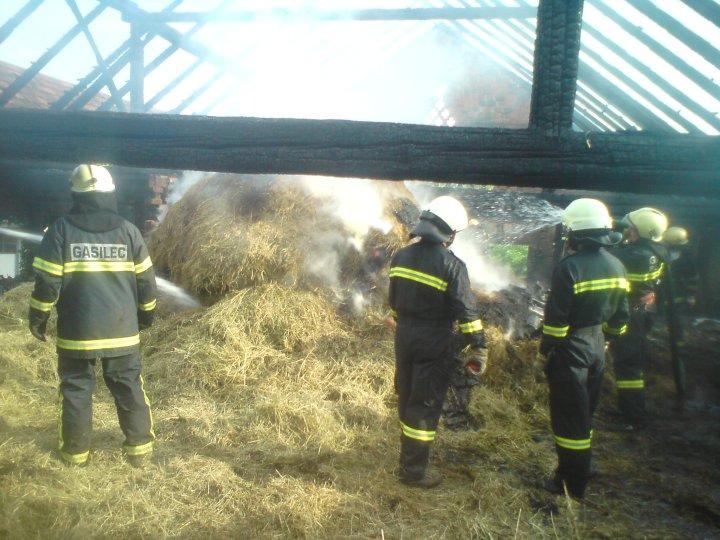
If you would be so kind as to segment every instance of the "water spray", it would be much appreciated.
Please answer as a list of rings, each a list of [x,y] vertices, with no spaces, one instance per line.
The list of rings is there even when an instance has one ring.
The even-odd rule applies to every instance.
[[[157,286],[160,291],[171,296],[177,301],[180,306],[188,308],[196,308],[201,306],[198,300],[193,297],[183,289],[170,281],[160,277],[156,277]],[[22,240],[38,243],[42,241],[43,236],[35,233],[2,227],[0,227],[0,235],[12,237]]]

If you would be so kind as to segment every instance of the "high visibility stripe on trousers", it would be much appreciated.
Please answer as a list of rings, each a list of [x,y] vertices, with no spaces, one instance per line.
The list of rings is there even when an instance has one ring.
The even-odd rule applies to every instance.
[[[125,453],[129,456],[137,456],[147,454],[153,451],[154,447],[155,432],[154,431],[154,420],[151,407],[150,402],[144,387],[144,380],[141,374],[140,379],[140,384],[145,404],[147,405],[150,418],[150,434],[153,440],[143,444],[134,446],[125,444],[123,446]]]
[[[63,396],[62,391],[60,388],[58,391],[58,450],[62,459],[67,462],[78,465],[85,463],[89,456],[89,450],[78,454],[71,454],[63,451],[64,441],[62,425],[63,407]]]
[[[588,450],[591,448],[592,434],[591,430],[589,438],[579,439],[574,439],[562,437],[555,435],[554,436],[555,443],[560,447],[569,450]]]
[[[400,424],[403,435],[409,438],[425,442],[430,442],[435,439],[436,431],[422,430],[410,427],[401,421],[400,420]]]
[[[547,325],[543,325],[543,333],[547,335],[555,337],[562,338],[566,337],[569,331],[570,327],[569,326],[558,327]]]
[[[632,389],[644,389],[645,385],[644,383],[644,379],[635,379],[633,380],[616,380],[616,387],[623,390]]]

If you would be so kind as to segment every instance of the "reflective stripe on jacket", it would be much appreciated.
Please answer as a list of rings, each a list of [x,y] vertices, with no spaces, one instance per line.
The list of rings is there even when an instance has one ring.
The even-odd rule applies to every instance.
[[[623,266],[619,260],[602,248],[584,248],[560,261],[554,272],[550,291],[545,309],[542,349],[546,350],[553,345],[560,343],[575,329],[602,325],[606,334],[621,335],[626,331],[629,318],[628,295],[630,284]]]
[[[391,308],[396,315],[399,321],[411,320],[420,325],[451,325],[454,321],[458,321],[458,328],[468,344],[478,347],[484,346],[484,333],[477,307],[477,300],[471,289],[466,264],[440,243],[425,241],[420,241],[400,249],[391,262],[389,300]]]
[[[128,354],[139,347],[138,310],[153,311],[156,303],[156,283],[151,261],[144,240],[136,227],[124,219],[119,227],[106,232],[90,232],[73,225],[66,218],[60,218],[47,230],[33,264],[36,276],[35,287],[29,304],[32,309],[49,312],[55,304],[58,314],[58,330],[57,348],[66,356],[85,358],[120,356]]]

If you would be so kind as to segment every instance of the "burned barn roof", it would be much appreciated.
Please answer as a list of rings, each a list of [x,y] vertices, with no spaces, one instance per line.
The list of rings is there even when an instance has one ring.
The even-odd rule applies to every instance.
[[[26,32],[44,38],[49,48],[33,59],[26,56],[29,67],[24,73],[3,64],[0,103],[4,106],[28,106],[61,109],[126,110],[125,98],[135,95],[133,110],[159,109],[176,112],[233,114],[233,101],[250,99],[242,89],[255,83],[243,71],[271,60],[278,63],[278,70],[287,69],[281,58],[264,57],[262,51],[270,47],[284,50],[287,59],[302,58],[306,78],[330,74],[330,79],[382,77],[382,64],[392,64],[392,71],[407,77],[397,66],[414,62],[412,69],[431,73],[434,60],[427,51],[441,49],[450,41],[464,46],[441,60],[446,65],[459,54],[478,67],[483,61],[501,70],[503,74],[483,72],[485,81],[475,81],[483,91],[499,97],[478,103],[479,110],[497,109],[495,114],[463,114],[461,103],[440,104],[404,121],[468,125],[520,127],[514,116],[528,114],[537,24],[537,1],[522,0],[509,7],[496,7],[494,2],[473,0],[458,8],[441,1],[425,2],[408,9],[404,2],[385,2],[385,9],[374,9],[372,3],[350,2],[347,10],[293,10],[268,2],[271,9],[238,11],[243,5],[229,0],[208,8],[207,3],[190,0],[170,2],[161,10],[152,12],[123,0],[65,6],[50,6],[41,0],[31,0],[14,13],[7,9],[5,22],[0,15],[0,46]],[[632,1],[587,0],[582,4],[581,39],[573,119],[575,129],[607,131],[640,129],[713,134],[720,133],[720,44],[715,36],[720,35],[720,6],[709,0]],[[44,72],[68,71],[70,66],[76,66],[66,79],[78,79],[71,85],[43,77]],[[63,32],[43,32],[43,19],[54,15]],[[222,47],[223,40],[231,39],[244,51],[238,55]],[[494,95],[490,79],[508,79]],[[340,42],[330,28],[341,28],[347,42]],[[407,50],[423,51],[424,61],[419,63]],[[447,67],[445,84],[453,86],[452,66]],[[387,95],[402,84],[390,85],[383,81]],[[108,25],[115,25],[115,41],[109,38]],[[516,102],[506,102],[509,93],[520,96]],[[368,119],[384,120],[368,110]],[[477,71],[470,70],[462,75],[467,78]],[[290,23],[302,26],[293,32]],[[116,29],[127,28],[126,37]],[[331,46],[337,54],[324,53]],[[389,102],[398,108],[400,100]]]

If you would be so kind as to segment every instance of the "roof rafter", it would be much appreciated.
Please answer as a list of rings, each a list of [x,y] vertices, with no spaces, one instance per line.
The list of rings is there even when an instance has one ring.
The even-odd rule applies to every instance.
[[[5,88],[0,96],[0,107],[4,106],[21,90],[52,60],[82,31],[82,25],[79,23],[74,26],[63,36],[35,62],[14,80],[10,85]],[[108,0],[99,0],[100,2],[89,14],[82,18],[84,23],[88,24],[98,17],[108,6]]]
[[[88,24],[84,20],[77,4],[75,0],[66,0],[67,4],[73,13],[77,22],[81,27],[91,48],[100,68],[102,69],[104,82],[111,94],[111,98],[118,110],[124,110],[124,105],[112,77],[109,73],[104,59],[96,43]]]
[[[30,0],[0,28],[0,43],[4,42],[21,23],[28,17],[42,4],[43,0]]]

